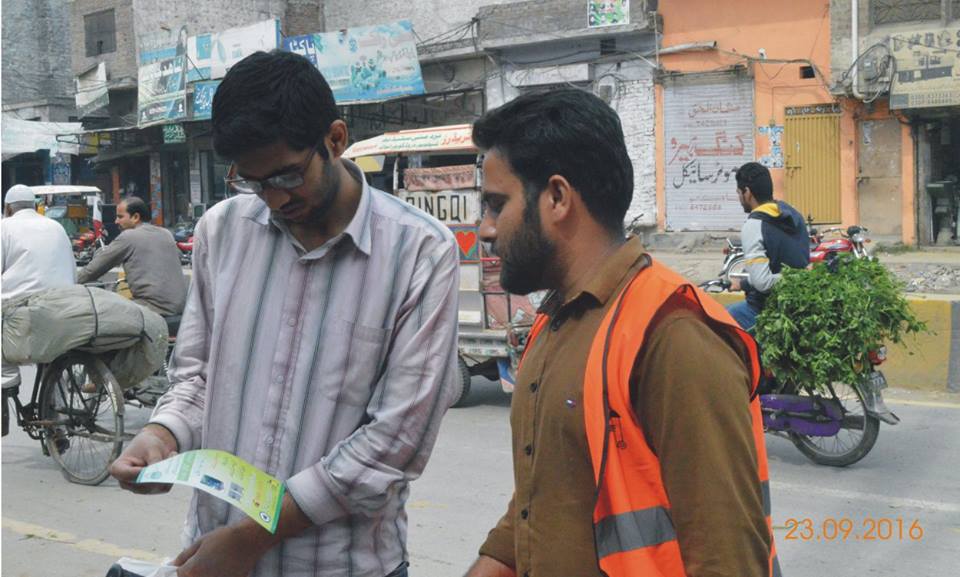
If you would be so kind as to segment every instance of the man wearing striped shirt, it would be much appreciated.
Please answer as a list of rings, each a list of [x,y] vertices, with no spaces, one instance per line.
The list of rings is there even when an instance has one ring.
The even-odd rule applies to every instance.
[[[237,194],[208,211],[195,230],[192,284],[170,373],[172,388],[161,400],[151,420],[111,468],[123,487],[138,492],[161,492],[170,487],[132,484],[142,467],[182,451],[200,448],[227,450],[286,482],[287,490],[277,531],[273,536],[221,500],[196,491],[186,521],[185,549],[175,561],[181,577],[312,576],[398,577],[407,575],[405,503],[411,481],[421,474],[435,440],[442,415],[455,398],[458,251],[451,233],[440,223],[391,196],[368,186],[356,165],[341,157],[348,144],[346,124],[339,118],[331,90],[319,72],[302,56],[274,51],[254,54],[235,65],[224,78],[213,101],[213,140],[218,154],[234,161],[228,183]]]

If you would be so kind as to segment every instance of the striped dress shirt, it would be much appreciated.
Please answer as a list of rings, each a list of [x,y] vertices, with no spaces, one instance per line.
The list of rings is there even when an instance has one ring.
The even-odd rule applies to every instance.
[[[171,389],[160,401],[150,421],[170,429],[182,451],[203,448],[227,450],[284,481],[292,497],[315,526],[273,548],[259,563],[252,576],[384,577],[407,560],[405,504],[410,484],[424,469],[444,414],[458,393],[457,364],[458,249],[450,231],[432,217],[367,184],[357,166],[344,160],[349,171],[364,184],[357,212],[343,233],[308,253],[258,197],[244,194],[218,203],[199,221],[195,233],[192,283],[170,372]],[[219,499],[195,490],[186,522],[185,542],[240,519],[243,513]]]

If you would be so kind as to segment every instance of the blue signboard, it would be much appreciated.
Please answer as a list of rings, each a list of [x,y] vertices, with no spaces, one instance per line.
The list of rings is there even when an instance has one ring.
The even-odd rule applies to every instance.
[[[212,108],[212,100],[220,81],[205,81],[193,83],[192,108],[192,120],[203,120],[211,118]]]
[[[186,118],[186,106],[185,73],[186,59],[183,54],[169,59],[156,61],[140,66],[138,77],[138,104],[139,118],[138,123],[140,127]]]
[[[283,49],[305,56],[321,71],[331,88],[338,103],[377,102],[401,96],[423,94],[425,91],[411,22],[405,20],[390,24],[341,30],[336,32],[312,34],[284,38]]]

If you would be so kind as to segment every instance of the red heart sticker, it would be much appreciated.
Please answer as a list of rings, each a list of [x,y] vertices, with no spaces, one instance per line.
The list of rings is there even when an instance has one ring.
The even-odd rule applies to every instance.
[[[471,252],[475,247],[477,243],[477,233],[474,231],[457,231],[455,234],[462,256],[467,257],[471,255]]]

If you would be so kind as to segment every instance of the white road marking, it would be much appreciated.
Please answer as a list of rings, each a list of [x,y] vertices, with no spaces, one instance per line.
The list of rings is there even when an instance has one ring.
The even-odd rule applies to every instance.
[[[935,408],[941,408],[960,409],[960,403],[955,403],[935,401],[928,401],[914,400],[890,398],[885,398],[885,401],[889,404],[896,404]]]
[[[770,483],[772,491],[781,491],[806,494],[815,494],[819,497],[823,496],[856,501],[878,501],[892,508],[910,508],[945,513],[960,513],[960,503],[941,502],[899,497],[877,494],[819,487],[812,487],[808,485],[771,481]]]
[[[124,557],[128,557],[159,564],[165,559],[155,553],[136,549],[122,547],[99,540],[91,539],[83,539],[70,533],[8,518],[3,516],[2,521],[3,528],[25,536],[63,544],[71,548],[108,557],[115,560]]]

